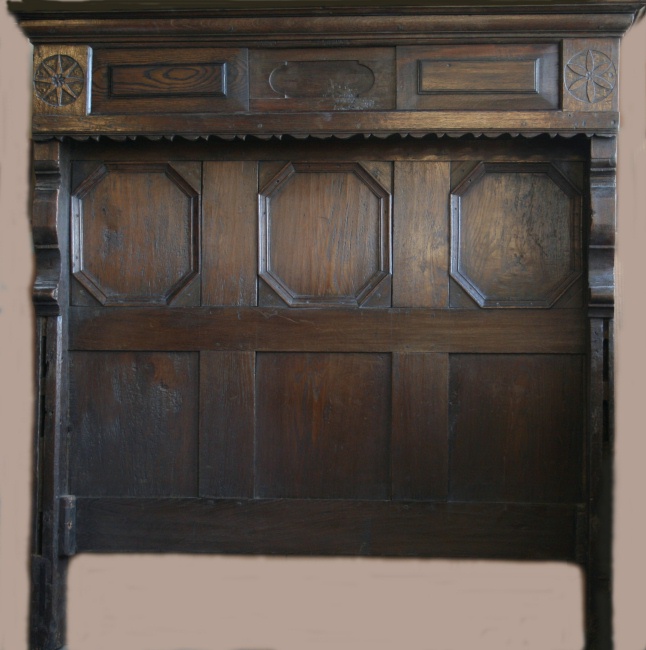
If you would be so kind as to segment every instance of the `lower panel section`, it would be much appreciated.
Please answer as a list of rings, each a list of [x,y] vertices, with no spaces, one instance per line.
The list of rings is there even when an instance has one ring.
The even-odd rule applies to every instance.
[[[300,555],[356,555],[576,561],[576,506],[572,504],[545,505],[486,503],[477,504],[330,500],[217,500],[186,498],[141,499],[137,498],[77,498],[77,552],[177,552]]]

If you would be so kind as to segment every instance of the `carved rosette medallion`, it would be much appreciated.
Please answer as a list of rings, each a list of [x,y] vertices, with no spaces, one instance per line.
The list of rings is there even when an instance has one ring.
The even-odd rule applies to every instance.
[[[566,89],[577,99],[584,102],[593,104],[605,99],[613,92],[616,85],[617,77],[616,67],[607,55],[597,50],[588,49],[577,53],[569,60],[565,67],[564,74]]]
[[[75,102],[82,92],[85,84],[85,77],[84,72],[79,63],[70,56],[59,54],[45,58],[39,65],[34,76],[34,86],[37,97],[47,104],[54,107],[61,107],[69,105]]]

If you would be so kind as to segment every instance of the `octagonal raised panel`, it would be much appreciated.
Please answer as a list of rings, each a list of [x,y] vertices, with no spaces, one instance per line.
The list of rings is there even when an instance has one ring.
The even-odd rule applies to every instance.
[[[366,303],[391,272],[390,213],[390,193],[359,163],[289,163],[262,188],[259,195],[260,235],[259,275],[289,306],[333,305],[346,306],[360,306]]]
[[[451,275],[481,307],[524,307],[547,308],[554,304],[581,274],[581,199],[578,190],[553,166],[547,163],[525,164],[497,164],[481,163],[452,191],[451,242]]]
[[[75,191],[72,200],[73,233],[72,237],[74,277],[103,305],[169,304],[191,281],[199,272],[199,209],[198,192],[169,164],[104,164],[91,174]]]

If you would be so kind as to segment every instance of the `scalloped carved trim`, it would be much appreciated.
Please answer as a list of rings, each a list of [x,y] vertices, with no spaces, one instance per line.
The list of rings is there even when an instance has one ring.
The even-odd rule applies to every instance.
[[[221,140],[228,141],[241,141],[258,139],[264,141],[276,140],[280,141],[284,138],[291,138],[302,140],[310,138],[319,140],[338,139],[343,140],[361,136],[365,139],[386,139],[392,137],[420,139],[425,137],[448,138],[455,139],[465,137],[485,138],[494,139],[505,136],[530,139],[541,136],[558,137],[567,139],[582,135],[590,139],[594,138],[607,139],[616,137],[611,134],[564,131],[525,131],[521,132],[499,131],[494,132],[462,131],[440,132],[433,131],[413,132],[394,132],[379,132],[369,133],[363,132],[341,133],[306,133],[238,134],[224,133],[202,134],[133,134],[129,135],[113,134],[92,135],[88,134],[40,135],[34,135],[33,140],[37,142],[45,142],[54,141],[63,142],[70,140],[85,142],[92,140],[97,142],[106,139],[118,142],[143,140],[150,141],[172,141],[176,140],[197,141]]]

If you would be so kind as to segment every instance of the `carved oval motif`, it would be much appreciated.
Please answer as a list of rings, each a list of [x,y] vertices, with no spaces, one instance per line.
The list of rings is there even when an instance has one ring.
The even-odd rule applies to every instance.
[[[287,98],[345,98],[352,99],[368,91],[374,86],[375,80],[374,74],[370,68],[356,61],[332,60],[334,61],[287,61],[281,66],[274,69],[270,75],[269,82],[273,90]]]
[[[79,63],[70,56],[59,54],[45,58],[39,65],[34,76],[34,86],[37,97],[50,106],[61,107],[71,104],[79,97],[83,90],[85,82],[84,72]]]
[[[564,74],[566,87],[573,96],[581,101],[588,103],[596,103],[604,99],[612,93],[615,87],[617,79],[617,71],[611,59],[605,54],[599,51],[588,49],[575,54],[568,62],[565,67]]]

